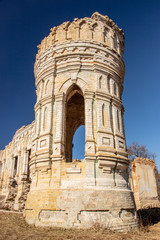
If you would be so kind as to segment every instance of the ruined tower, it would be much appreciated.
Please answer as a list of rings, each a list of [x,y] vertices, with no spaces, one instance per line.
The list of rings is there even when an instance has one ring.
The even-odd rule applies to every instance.
[[[7,203],[10,208],[19,209],[24,207],[23,201],[27,198],[24,214],[27,222],[42,226],[74,227],[85,228],[98,223],[101,227],[124,231],[138,226],[134,202],[133,193],[130,189],[128,181],[128,169],[129,161],[127,157],[123,118],[124,108],[121,100],[125,68],[123,60],[124,42],[124,33],[111,19],[98,13],[94,13],[90,18],[76,19],[72,22],[66,22],[57,27],[52,28],[48,37],[44,38],[38,48],[34,69],[37,99],[35,106],[35,120],[32,124],[17,131],[12,141],[0,154],[2,162],[2,175],[1,179],[2,192],[5,197],[4,202],[12,194],[15,199],[14,204]],[[85,158],[80,161],[73,160],[72,153],[72,143],[74,134],[80,125],[85,125]],[[30,183],[30,191],[28,186]]]
[[[32,142],[31,159],[29,163],[32,181],[30,191],[28,195],[25,211],[25,216],[28,222],[43,226],[78,227],[89,227],[98,222],[101,225],[112,229],[125,230],[131,227],[137,226],[134,204],[133,195],[128,185],[128,167],[129,161],[127,157],[123,118],[124,109],[122,103],[121,98],[123,90],[123,82],[125,69],[123,60],[124,42],[124,35],[122,30],[109,18],[98,13],[94,13],[91,18],[75,19],[72,23],[66,22],[57,27],[52,28],[48,37],[44,38],[38,48],[34,70],[35,78],[36,82],[37,100],[35,107],[35,137]],[[77,128],[82,125],[85,125],[85,160],[78,162],[72,160],[72,144],[73,136]]]

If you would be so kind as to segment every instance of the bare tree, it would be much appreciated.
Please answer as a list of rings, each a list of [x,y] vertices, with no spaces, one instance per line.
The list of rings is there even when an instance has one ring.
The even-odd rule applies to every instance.
[[[132,145],[128,146],[128,155],[129,159],[133,160],[134,159],[138,157],[143,158],[149,158],[155,161],[156,159],[156,154],[154,153],[150,153],[146,147],[145,145],[142,145],[137,142],[132,142]]]
[[[157,160],[157,155],[154,153],[150,153],[150,158],[155,161]]]

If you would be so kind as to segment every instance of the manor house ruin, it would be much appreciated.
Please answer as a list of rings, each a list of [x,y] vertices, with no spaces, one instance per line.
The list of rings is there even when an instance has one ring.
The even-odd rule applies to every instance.
[[[28,223],[40,226],[76,227],[81,228],[90,227],[96,223],[108,228],[115,230],[125,231],[137,227],[138,223],[135,208],[133,193],[129,186],[128,175],[128,168],[129,162],[126,147],[123,118],[124,110],[121,98],[123,91],[123,84],[125,69],[123,60],[124,42],[124,33],[112,20],[96,12],[90,18],[76,19],[72,22],[65,22],[57,27],[53,27],[48,37],[44,38],[39,46],[34,67],[34,71],[36,86],[37,101],[35,105],[35,121],[28,126],[24,126],[17,131],[12,141],[0,154],[0,159],[2,164],[1,175],[2,202],[5,208],[19,210],[24,208],[24,215]],[[81,125],[85,125],[85,159],[78,161],[72,159],[72,142],[74,133]]]

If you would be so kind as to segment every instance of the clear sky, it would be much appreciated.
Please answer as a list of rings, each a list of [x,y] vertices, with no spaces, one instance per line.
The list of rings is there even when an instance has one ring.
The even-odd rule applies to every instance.
[[[160,169],[160,0],[101,0],[97,1],[85,0],[76,1],[66,0],[57,1],[53,0],[0,0],[0,149],[3,149],[12,139],[17,129],[24,125],[30,124],[34,119],[34,105],[36,101],[33,68],[38,45],[44,37],[48,35],[51,27],[56,26],[66,21],[72,21],[76,18],[90,17],[96,10],[104,15],[108,15],[119,27],[123,29],[125,36],[125,49],[124,58],[126,69],[124,83],[123,102],[125,109],[125,125],[127,145],[131,145],[132,141],[137,141],[141,144],[146,145],[148,150],[157,154],[157,163]]]

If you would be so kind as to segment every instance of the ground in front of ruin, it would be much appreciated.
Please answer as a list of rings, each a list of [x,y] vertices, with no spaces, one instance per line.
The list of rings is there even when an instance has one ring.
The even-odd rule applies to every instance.
[[[32,225],[28,225],[22,215],[23,214],[0,211],[0,240],[16,240],[14,239],[27,240],[31,239],[34,240],[51,240],[49,239],[59,240],[64,239],[62,240],[68,239],[73,240],[71,239],[77,240],[81,239],[82,240],[105,240],[103,239],[112,240],[124,240],[128,239],[135,240],[160,240],[160,222],[157,223],[151,226],[141,226],[140,230],[134,231],[127,233],[119,233],[110,231],[105,229],[101,229],[100,226],[95,226],[91,229],[87,230],[63,229],[59,228],[48,228],[36,227]]]

